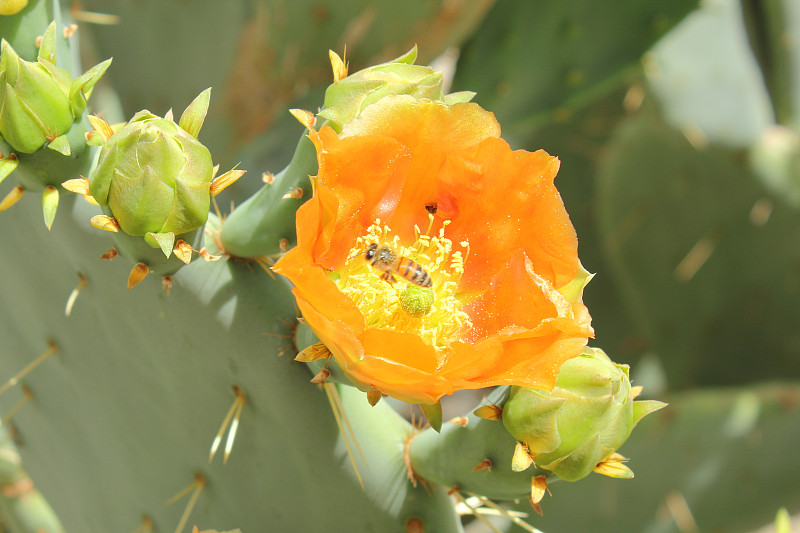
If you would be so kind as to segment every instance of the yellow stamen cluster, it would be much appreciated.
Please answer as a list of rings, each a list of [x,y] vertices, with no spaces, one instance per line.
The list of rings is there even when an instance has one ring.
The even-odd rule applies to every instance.
[[[464,250],[453,250],[453,242],[445,236],[445,228],[451,221],[445,220],[437,236],[428,235],[434,219],[431,214],[428,230],[424,235],[415,225],[416,241],[409,246],[401,245],[399,237],[378,219],[368,228],[366,234],[359,237],[350,252],[337,282],[341,291],[353,301],[365,317],[367,327],[387,329],[416,334],[425,342],[441,352],[471,329],[472,324],[467,313],[461,309],[464,303],[459,293],[459,285],[469,247],[467,241],[460,243]],[[413,316],[404,310],[400,300],[404,291],[412,283],[403,279],[402,275],[389,269],[396,281],[392,284],[382,277],[382,271],[372,266],[365,258],[365,252],[370,244],[389,247],[400,258],[408,259],[422,267],[431,278],[433,285],[429,290],[433,292],[433,301],[428,312],[419,316]]]

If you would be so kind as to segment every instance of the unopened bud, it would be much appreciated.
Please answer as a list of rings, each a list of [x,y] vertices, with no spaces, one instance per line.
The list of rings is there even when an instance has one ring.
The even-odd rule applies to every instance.
[[[509,433],[525,445],[538,466],[551,471],[567,481],[576,481],[591,473],[597,465],[611,456],[627,439],[636,423],[645,415],[664,406],[660,401],[634,401],[626,365],[616,365],[600,349],[588,348],[580,355],[562,364],[555,389],[549,392],[512,386],[509,398],[503,408],[502,420]]]

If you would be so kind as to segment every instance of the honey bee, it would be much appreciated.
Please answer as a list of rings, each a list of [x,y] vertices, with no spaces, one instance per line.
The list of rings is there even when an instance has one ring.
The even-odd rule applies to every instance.
[[[368,246],[364,255],[366,261],[370,262],[371,266],[382,272],[381,278],[391,284],[396,281],[394,274],[409,282],[425,288],[432,287],[433,283],[431,278],[427,271],[420,265],[414,261],[398,254],[388,246],[373,243]]]

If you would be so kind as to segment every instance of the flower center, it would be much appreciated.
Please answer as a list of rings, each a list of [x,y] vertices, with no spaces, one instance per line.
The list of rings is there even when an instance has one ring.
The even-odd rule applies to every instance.
[[[459,244],[465,251],[453,250],[453,242],[445,236],[445,228],[451,221],[445,220],[437,236],[429,236],[434,216],[429,214],[429,227],[424,235],[415,225],[416,241],[408,247],[400,243],[400,238],[378,219],[368,228],[366,234],[359,237],[350,252],[337,281],[340,290],[354,302],[364,316],[367,327],[387,329],[416,334],[426,343],[441,351],[460,338],[473,327],[468,314],[461,309],[465,302],[458,288],[469,249],[467,240]]]

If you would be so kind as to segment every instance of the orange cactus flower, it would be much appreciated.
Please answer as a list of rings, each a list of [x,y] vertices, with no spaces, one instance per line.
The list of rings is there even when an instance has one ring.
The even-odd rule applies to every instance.
[[[338,134],[327,126],[309,134],[317,149],[319,169],[312,198],[297,210],[297,244],[273,268],[294,283],[293,293],[308,325],[331,352],[342,369],[362,390],[377,391],[413,403],[433,403],[457,390],[508,384],[551,390],[562,362],[579,354],[593,333],[588,312],[580,298],[589,276],[578,262],[576,234],[553,182],[560,161],[544,152],[513,151],[500,136],[500,128],[493,115],[472,103],[451,105],[404,96],[389,96],[370,106]]]

